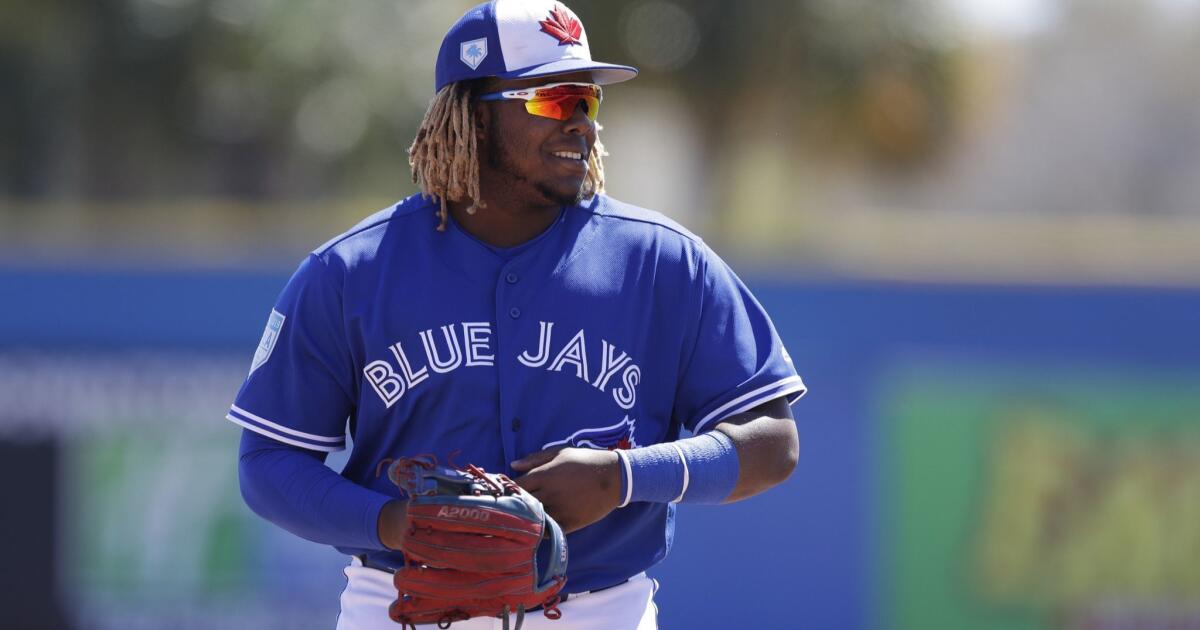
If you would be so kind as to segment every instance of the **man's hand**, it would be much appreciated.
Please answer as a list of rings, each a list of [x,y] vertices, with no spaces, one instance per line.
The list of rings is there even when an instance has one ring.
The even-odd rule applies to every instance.
[[[620,498],[621,465],[615,451],[567,447],[536,452],[512,463],[513,469],[526,474],[515,480],[518,484],[541,501],[547,511],[568,534],[598,521],[618,506]]]
[[[381,510],[377,522],[378,534],[384,546],[392,550],[402,550],[404,541],[407,506],[407,500],[392,500],[385,504]]]

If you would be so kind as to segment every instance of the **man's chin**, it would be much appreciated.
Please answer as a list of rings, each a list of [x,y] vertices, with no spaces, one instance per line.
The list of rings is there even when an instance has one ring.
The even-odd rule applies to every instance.
[[[543,185],[538,187],[539,191],[547,201],[557,205],[565,206],[576,205],[582,201],[584,197],[584,187],[582,184],[572,192],[566,189],[561,189]]]

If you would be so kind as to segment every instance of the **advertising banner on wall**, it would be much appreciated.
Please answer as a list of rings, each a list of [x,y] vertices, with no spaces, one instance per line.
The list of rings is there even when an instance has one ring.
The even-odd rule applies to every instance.
[[[1114,628],[1179,628],[1200,626],[1200,394],[1195,387],[1198,374],[1084,366],[1006,365],[1000,363],[922,361],[891,371],[882,407],[886,432],[880,469],[885,507],[880,525],[885,559],[888,603],[880,609],[884,627],[907,629],[1083,630]]]
[[[249,364],[248,357],[182,351],[66,353],[28,350],[0,352],[0,399],[5,400],[0,432],[5,440],[50,439],[58,445],[57,522],[43,524],[57,531],[54,553],[66,614],[77,628],[328,628],[334,626],[345,558],[330,549],[289,536],[252,514],[238,494],[237,445],[241,431],[222,417]]]

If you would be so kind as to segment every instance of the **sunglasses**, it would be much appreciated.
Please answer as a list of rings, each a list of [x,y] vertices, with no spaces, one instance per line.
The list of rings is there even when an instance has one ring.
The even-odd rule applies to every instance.
[[[481,101],[524,100],[526,111],[533,115],[564,121],[570,119],[581,102],[584,103],[586,116],[595,122],[602,97],[601,86],[585,83],[553,83],[545,85],[484,94],[477,98]]]

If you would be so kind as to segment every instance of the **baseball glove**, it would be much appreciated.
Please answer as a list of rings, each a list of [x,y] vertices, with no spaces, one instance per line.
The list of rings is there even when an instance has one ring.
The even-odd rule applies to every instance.
[[[403,553],[406,565],[395,572],[394,583],[399,595],[388,610],[391,618],[405,627],[433,623],[444,629],[454,622],[482,616],[502,616],[507,629],[510,612],[516,614],[516,628],[520,629],[526,610],[542,605],[545,617],[559,619],[558,594],[566,582],[567,546],[560,526],[544,510],[540,502],[505,475],[488,473],[472,464],[463,470],[438,466],[432,455],[390,461],[388,476],[408,497]]]

